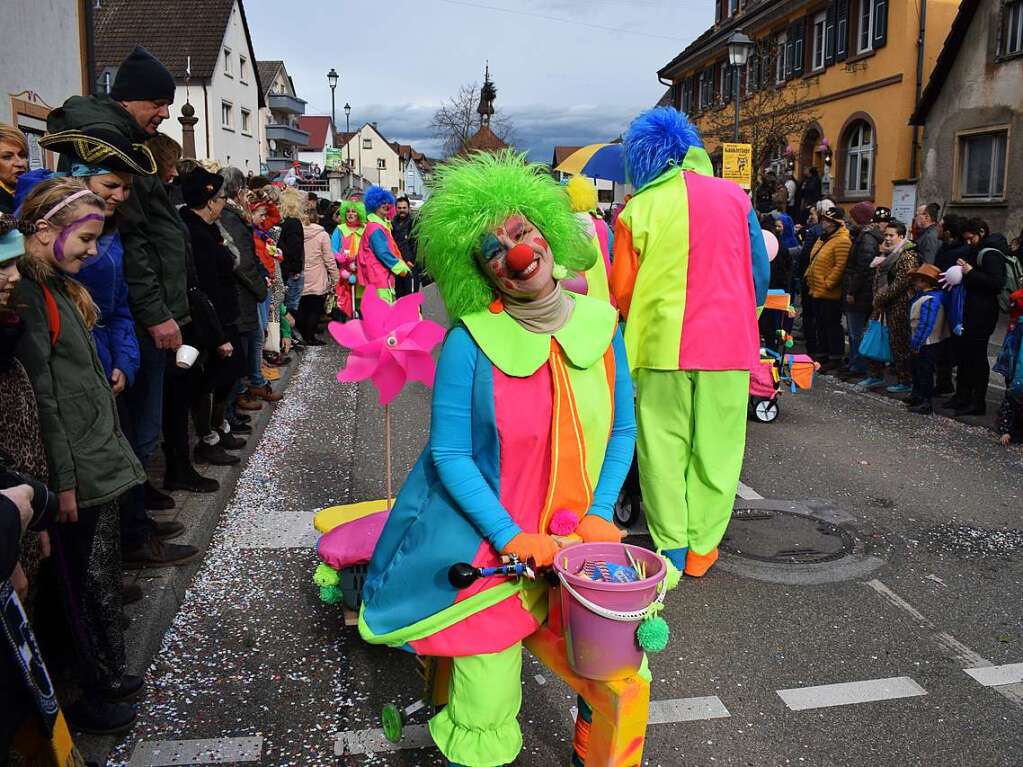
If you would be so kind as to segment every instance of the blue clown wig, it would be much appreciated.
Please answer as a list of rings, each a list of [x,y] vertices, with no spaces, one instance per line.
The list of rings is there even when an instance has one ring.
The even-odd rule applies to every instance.
[[[394,205],[396,200],[393,194],[389,191],[379,186],[371,186],[366,191],[364,195],[363,200],[367,214],[375,213],[381,207],[388,204]]]
[[[624,137],[624,148],[627,177],[637,190],[643,187],[664,173],[670,166],[681,165],[689,149],[694,146],[702,148],[703,144],[698,131],[685,114],[671,107],[656,107],[637,116],[630,125]]]

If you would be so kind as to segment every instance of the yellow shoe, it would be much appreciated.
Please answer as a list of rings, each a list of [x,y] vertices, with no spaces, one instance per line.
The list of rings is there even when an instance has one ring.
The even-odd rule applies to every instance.
[[[696,553],[690,548],[687,553],[685,570],[685,574],[692,577],[702,577],[718,559],[718,552],[717,547],[707,554],[701,555]]]
[[[262,367],[262,373],[265,379],[269,381],[276,381],[280,379],[280,371],[276,368],[264,365]]]

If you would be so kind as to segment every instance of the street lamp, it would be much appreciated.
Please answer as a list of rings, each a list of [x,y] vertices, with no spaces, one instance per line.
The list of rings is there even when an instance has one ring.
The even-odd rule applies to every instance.
[[[734,140],[738,143],[740,136],[740,81],[739,72],[741,68],[747,64],[749,56],[754,44],[750,37],[739,31],[735,31],[728,40],[729,61],[734,71],[735,109],[735,123]]]
[[[335,91],[339,80],[339,76],[333,66],[327,75],[329,86],[331,90],[332,108],[332,122],[331,124],[332,134],[331,138],[333,138],[333,132],[335,129],[336,118],[335,113]]]
[[[349,120],[351,112],[351,105],[346,102],[343,108],[346,118],[346,149],[348,168],[350,174],[351,172],[350,141],[351,140],[350,129],[350,124]]]

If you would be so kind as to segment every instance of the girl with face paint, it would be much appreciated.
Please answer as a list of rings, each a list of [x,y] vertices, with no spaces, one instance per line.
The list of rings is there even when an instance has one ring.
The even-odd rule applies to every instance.
[[[121,604],[121,570],[118,501],[123,494],[146,481],[144,473],[120,428],[111,384],[99,360],[90,331],[100,315],[87,290],[73,278],[86,259],[95,255],[105,219],[106,203],[76,179],[53,178],[36,185],[20,206],[20,217],[35,228],[26,238],[22,280],[16,285],[14,299],[25,325],[15,353],[30,378],[36,398],[51,487],[58,491],[59,513],[51,537],[56,576],[50,583],[54,593],[40,596],[39,604],[49,606],[71,623],[61,641],[71,643],[75,657],[68,670],[82,689],[83,697],[66,711],[68,721],[87,724],[98,719],[124,727],[134,719],[132,707],[108,702],[133,682],[126,678],[123,635],[120,628]]]
[[[605,300],[567,293],[558,284],[570,272],[591,269],[596,259],[560,187],[542,169],[511,153],[455,159],[436,170],[432,195],[422,208],[418,225],[419,253],[437,284],[453,325],[441,349],[434,388],[429,443],[398,496],[374,553],[363,592],[361,634],[365,640],[452,660],[449,705],[430,721],[431,736],[451,766],[488,767],[513,763],[523,745],[517,717],[521,699],[522,640],[542,628],[547,618],[546,588],[523,580],[487,578],[461,590],[435,578],[457,561],[488,568],[508,555],[550,566],[561,544],[555,536],[576,536],[586,542],[621,540],[611,512],[631,462],[635,439],[632,387],[615,309]]]

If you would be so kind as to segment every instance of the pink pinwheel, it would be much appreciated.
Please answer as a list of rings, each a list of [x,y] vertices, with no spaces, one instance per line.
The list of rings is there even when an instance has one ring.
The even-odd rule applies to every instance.
[[[351,350],[346,366],[337,374],[337,381],[353,382],[371,379],[376,388],[382,405],[387,406],[398,394],[408,380],[417,381],[432,388],[435,372],[435,363],[430,351],[444,338],[445,328],[434,322],[421,319],[419,311],[424,297],[418,293],[401,298],[393,305],[386,303],[371,289],[366,294],[361,305],[362,319],[343,323],[333,322],[328,326],[332,337],[341,345]]]

